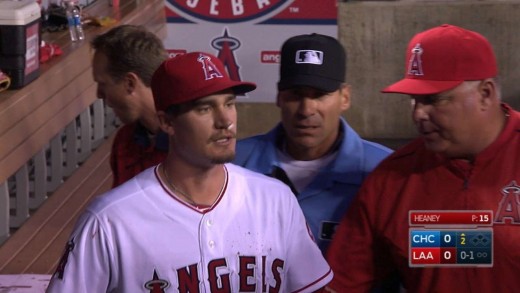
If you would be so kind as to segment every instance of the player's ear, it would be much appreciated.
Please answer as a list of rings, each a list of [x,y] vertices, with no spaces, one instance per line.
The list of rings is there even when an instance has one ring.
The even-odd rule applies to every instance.
[[[498,94],[497,89],[497,85],[494,79],[490,78],[483,80],[479,83],[479,84],[477,89],[480,95],[480,102],[483,108],[488,109],[490,106],[498,101],[499,102]]]
[[[126,91],[128,94],[132,94],[136,89],[138,82],[140,82],[140,78],[134,73],[133,72],[129,72],[125,74],[124,79],[124,83]]]
[[[157,115],[159,120],[160,127],[162,131],[170,136],[174,135],[173,119],[172,115],[167,114],[165,111],[157,111]]]
[[[351,102],[351,89],[349,85],[345,83],[344,83],[340,86],[339,91],[341,100],[340,103],[340,108],[343,112],[344,111],[350,108]]]

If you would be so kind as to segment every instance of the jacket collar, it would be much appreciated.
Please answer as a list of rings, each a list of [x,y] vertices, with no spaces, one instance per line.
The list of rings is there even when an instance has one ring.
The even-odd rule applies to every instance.
[[[156,135],[150,136],[150,132],[138,121],[135,128],[133,138],[134,136],[134,142],[144,148],[148,148],[152,146],[158,150],[167,151],[169,146],[168,145],[168,135],[160,130]]]
[[[316,184],[323,188],[323,185],[332,185],[334,181],[349,184],[360,184],[364,178],[364,173],[363,159],[365,155],[362,140],[359,136],[348,124],[343,117],[340,117],[340,131],[342,134],[338,139],[335,147],[338,151],[337,158],[321,171],[308,187],[311,188]],[[266,134],[266,140],[270,142],[263,153],[260,160],[259,169],[262,173],[270,175],[276,167],[280,167],[280,163],[276,153],[276,148],[282,145],[285,133],[280,122],[278,125]]]

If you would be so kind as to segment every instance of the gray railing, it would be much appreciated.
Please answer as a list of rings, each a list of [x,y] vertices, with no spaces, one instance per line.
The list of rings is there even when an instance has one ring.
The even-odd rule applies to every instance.
[[[0,244],[6,240],[12,231],[20,227],[41,204],[87,159],[90,155],[117,127],[119,123],[110,108],[105,107],[102,100],[97,100],[86,109],[59,133],[53,139],[14,174],[9,177],[5,182],[0,183]]]

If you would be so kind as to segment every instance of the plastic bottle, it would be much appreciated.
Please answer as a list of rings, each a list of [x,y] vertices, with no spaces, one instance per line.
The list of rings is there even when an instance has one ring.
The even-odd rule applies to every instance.
[[[72,0],[63,1],[65,8],[71,40],[74,41],[82,40],[85,38],[83,29],[81,21],[80,9],[76,1]]]
[[[74,18],[75,22],[75,25],[77,36],[79,40],[83,40],[85,37],[82,25],[81,18],[81,11],[79,7],[80,6],[75,6],[75,8],[73,11]]]

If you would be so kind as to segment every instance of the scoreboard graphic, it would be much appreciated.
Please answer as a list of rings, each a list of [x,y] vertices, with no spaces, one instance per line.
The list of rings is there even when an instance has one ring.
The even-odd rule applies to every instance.
[[[449,266],[454,267],[458,266],[489,267],[493,267],[493,234],[492,223],[493,215],[492,211],[409,211],[409,263],[410,267],[438,267]]]

